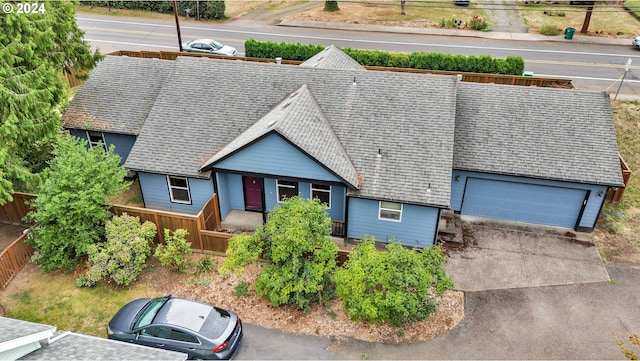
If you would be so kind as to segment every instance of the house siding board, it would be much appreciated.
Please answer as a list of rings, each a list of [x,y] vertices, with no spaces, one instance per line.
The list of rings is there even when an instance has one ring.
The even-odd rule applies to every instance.
[[[276,179],[269,178],[265,178],[263,182],[264,191],[265,199],[265,207],[267,211],[271,210],[278,204],[277,199]]]
[[[500,197],[508,190],[501,186],[508,183],[526,185],[531,185],[531,192],[539,191],[538,196],[541,201],[545,195],[555,194],[545,205],[541,205],[541,209],[547,206],[552,206],[557,198],[567,196],[567,202],[572,202],[573,206],[567,212],[572,213],[572,217],[579,218],[578,227],[589,229],[594,227],[604,197],[599,196],[600,191],[606,194],[607,186],[593,185],[520,177],[455,170],[452,173],[452,197],[451,201],[452,209],[463,214],[469,209],[470,205],[463,205],[469,200],[465,198],[465,192],[469,192],[469,179],[475,179],[496,181],[505,183],[494,183]],[[520,209],[516,212],[502,216],[495,216],[491,218],[507,219],[525,221],[534,217],[539,210]],[[537,216],[537,221],[527,223],[534,223],[559,226],[555,219],[545,219],[545,214]],[[582,201],[587,193],[589,194],[586,204],[580,215]],[[568,220],[561,226],[572,228],[577,226]],[[520,215],[515,214],[518,212],[525,212]],[[496,207],[501,206],[496,203]],[[459,175],[460,179],[456,180]]]
[[[404,204],[401,222],[378,220],[379,201],[350,197],[348,211],[348,238],[363,239],[372,235],[377,241],[389,243],[392,239],[406,246],[422,248],[433,245],[436,236],[440,210],[438,208]]]
[[[125,162],[136,140],[136,136],[132,135],[119,134],[109,133],[103,133],[103,134],[107,147],[114,145],[114,152],[120,156],[121,160],[120,164],[123,165]]]
[[[224,220],[231,208],[229,199],[228,182],[228,174],[224,173],[217,173],[216,175],[218,194],[218,202],[220,210],[220,218]]]
[[[203,208],[206,202],[210,200],[213,195],[213,184],[210,179],[204,179],[188,178],[190,192],[192,204],[184,204],[171,202],[166,175],[140,172],[138,174],[141,189],[145,202],[145,206],[148,208],[168,211],[195,215]]]
[[[242,177],[241,175],[233,174],[228,174],[228,181],[229,179],[228,185],[230,205],[231,209],[243,210],[245,209],[244,192]]]
[[[340,181],[337,177],[328,171],[318,163],[301,152],[279,136],[275,134],[271,134],[262,139],[239,152],[232,155],[228,158],[217,163],[216,169],[238,171],[296,178],[330,181]]]

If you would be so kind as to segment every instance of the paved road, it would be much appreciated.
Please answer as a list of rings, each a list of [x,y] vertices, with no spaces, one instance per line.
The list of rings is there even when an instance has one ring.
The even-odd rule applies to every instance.
[[[374,344],[353,340],[331,340],[324,338],[291,335],[247,324],[244,341],[234,358],[240,359],[448,359],[624,359],[612,335],[612,329],[623,337],[629,333],[640,332],[640,270],[607,266],[612,282],[589,283],[564,286],[523,288],[465,293],[466,316],[464,320],[452,330],[438,339],[421,343],[392,345]]]

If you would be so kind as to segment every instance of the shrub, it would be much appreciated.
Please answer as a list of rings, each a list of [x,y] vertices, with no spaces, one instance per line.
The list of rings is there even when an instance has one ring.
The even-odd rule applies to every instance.
[[[203,255],[200,259],[198,263],[196,263],[196,274],[210,273],[211,272],[215,271],[217,267],[217,263],[214,261],[212,257],[208,255]]]
[[[542,35],[551,36],[555,36],[560,34],[560,29],[558,29],[555,25],[549,24],[545,24],[540,28],[540,32]]]
[[[490,24],[480,16],[473,16],[469,23],[469,27],[472,29],[480,31],[490,31]]]
[[[222,267],[224,272],[238,272],[245,265],[256,260],[260,255],[270,261],[258,277],[254,286],[257,295],[270,301],[275,307],[286,304],[294,305],[307,312],[312,302],[320,302],[333,296],[333,287],[331,276],[336,267],[337,245],[329,238],[331,222],[322,204],[317,200],[304,200],[297,196],[287,200],[272,211],[266,225],[253,235],[242,235],[233,237],[230,242],[226,258]]]
[[[124,179],[126,171],[120,164],[120,158],[113,150],[113,146],[106,153],[102,147],[87,147],[87,142],[65,134],[54,147],[54,157],[43,174],[44,181],[39,186],[37,192],[38,197],[31,201],[32,210],[27,216],[30,221],[37,224],[29,234],[28,241],[37,251],[33,260],[46,271],[61,269],[71,270],[76,265],[82,262],[87,253],[88,246],[100,240],[104,233],[104,223],[113,216],[105,205],[110,197],[120,192],[129,185]]]
[[[239,298],[248,296],[249,292],[249,286],[247,282],[241,282],[241,283],[235,286],[234,292],[234,296]]]
[[[169,267],[173,271],[186,272],[187,268],[187,262],[186,255],[191,254],[191,248],[190,250],[191,243],[186,241],[185,237],[188,232],[184,229],[178,229],[171,235],[170,229],[164,229],[164,236],[165,244],[158,244],[154,256],[157,257],[161,265]]]
[[[88,249],[88,262],[90,266],[87,276],[88,281],[96,282],[107,276],[117,284],[128,286],[135,280],[146,265],[146,260],[151,252],[151,244],[156,232],[156,225],[148,221],[141,225],[138,217],[128,216],[126,213],[119,217],[115,217],[105,225],[107,242],[90,245]]]
[[[373,322],[389,321],[393,325],[398,327],[406,323],[425,319],[437,309],[437,300],[432,295],[433,291],[440,296],[447,289],[453,286],[452,282],[445,274],[443,269],[444,253],[437,245],[421,251],[411,250],[394,243],[387,245],[387,252],[381,252],[376,249],[374,240],[370,239],[359,244],[349,258],[345,266],[334,273],[337,295],[342,298],[343,305],[351,319]]]

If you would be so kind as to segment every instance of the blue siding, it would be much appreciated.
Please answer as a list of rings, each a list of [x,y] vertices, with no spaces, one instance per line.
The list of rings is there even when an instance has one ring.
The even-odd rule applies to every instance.
[[[155,209],[196,215],[211,198],[214,193],[212,179],[204,179],[188,178],[192,204],[171,203],[166,175],[139,172],[138,174],[142,193],[145,203],[145,207]]]
[[[242,176],[234,174],[218,173],[218,188],[221,212],[221,217],[223,220],[230,209],[245,210]],[[342,186],[331,185],[331,208],[327,210],[330,217],[335,220],[345,220],[345,206],[346,188]],[[278,205],[277,198],[276,179],[272,178],[264,178],[263,181],[265,204],[265,208],[268,212]],[[310,183],[306,182],[299,182],[298,185],[299,194],[304,198],[310,198]]]
[[[221,169],[232,170],[242,172],[273,175],[314,180],[337,181],[341,181],[339,179],[316,162],[303,153],[298,150],[282,138],[275,134],[271,134],[228,158],[216,164],[215,169]]]
[[[114,145],[114,152],[119,155],[121,159],[120,163],[122,166],[125,162],[136,140],[136,136],[132,135],[117,134],[111,133],[102,133],[107,147],[108,148],[112,145]],[[84,140],[89,141],[86,130],[69,129],[70,134],[76,137]],[[87,143],[87,147],[89,146]]]
[[[230,210],[229,192],[227,191],[228,187],[228,174],[224,173],[217,173],[216,175],[218,194],[218,200],[220,211],[220,218],[224,220]]]
[[[121,165],[124,164],[136,140],[136,136],[130,135],[107,133],[103,133],[103,134],[107,147],[114,145],[114,152],[121,157]]]
[[[228,176],[229,182],[228,186],[230,205],[231,209],[241,210],[245,210],[244,193],[244,189],[242,181],[242,176],[235,174],[229,174]]]
[[[437,208],[403,204],[402,222],[397,222],[382,220],[378,220],[379,201],[364,199],[350,197],[348,200],[349,204],[348,211],[348,238],[362,239],[368,236],[374,236],[377,241],[384,242],[388,242],[393,239],[401,243],[406,246],[410,246],[423,248],[427,246],[433,245],[436,238],[440,210]]]
[[[584,229],[592,229],[595,225],[600,209],[604,200],[604,196],[599,196],[601,191],[605,196],[608,188],[604,186],[590,185],[575,183],[536,179],[520,177],[508,176],[454,170],[452,174],[451,201],[451,206],[454,211],[462,211],[463,200],[467,178],[473,178],[486,179],[509,182],[513,182],[536,185],[564,188],[569,189],[568,194],[573,189],[577,190],[590,191],[589,197],[579,221],[578,227]],[[549,223],[544,223],[547,224],[554,225]]]

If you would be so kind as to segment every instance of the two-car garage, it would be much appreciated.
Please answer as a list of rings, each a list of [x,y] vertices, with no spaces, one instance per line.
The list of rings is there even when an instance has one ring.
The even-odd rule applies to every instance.
[[[515,180],[501,180],[466,177],[462,199],[461,214],[505,220],[570,228],[577,227],[589,196],[590,190],[563,187],[559,186],[519,182]]]

